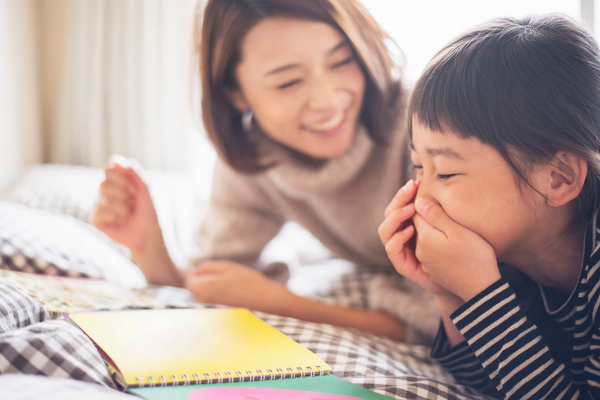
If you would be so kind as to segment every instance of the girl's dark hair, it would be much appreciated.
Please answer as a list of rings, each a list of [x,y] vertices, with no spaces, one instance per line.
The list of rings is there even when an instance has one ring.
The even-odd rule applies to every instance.
[[[449,131],[465,138],[474,137],[496,149],[512,167],[523,181],[527,182],[527,168],[539,163],[548,162],[560,150],[570,152],[587,160],[588,172],[581,193],[578,198],[580,222],[588,220],[599,205],[600,171],[600,61],[598,46],[591,34],[567,17],[555,14],[550,14],[519,19],[500,18],[481,25],[455,39],[447,45],[433,58],[416,84],[409,106],[409,130],[412,137],[412,119],[431,130],[440,132]]]
[[[400,82],[401,69],[385,44],[393,42],[358,0],[208,0],[205,9],[198,8],[197,25],[201,24],[201,29],[197,29],[196,46],[199,50],[202,93],[202,114],[206,131],[221,158],[235,169],[244,172],[257,172],[269,167],[260,164],[255,147],[249,137],[242,130],[240,112],[233,107],[225,93],[238,88],[234,70],[241,60],[240,44],[248,31],[263,19],[278,17],[299,18],[327,23],[347,37],[356,55],[366,78],[365,98],[361,112],[360,121],[377,143],[384,143],[402,114],[403,97]]]

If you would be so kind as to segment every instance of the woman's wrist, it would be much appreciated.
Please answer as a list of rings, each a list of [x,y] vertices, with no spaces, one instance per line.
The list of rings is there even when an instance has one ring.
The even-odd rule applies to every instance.
[[[153,234],[145,241],[143,246],[137,249],[130,249],[132,261],[138,266],[143,273],[150,284],[155,284],[182,287],[184,284],[183,275],[175,265],[170,256],[162,235],[162,231],[159,230]]]

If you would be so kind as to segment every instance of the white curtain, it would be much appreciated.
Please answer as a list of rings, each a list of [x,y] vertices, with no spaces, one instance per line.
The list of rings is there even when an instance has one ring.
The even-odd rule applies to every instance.
[[[48,114],[49,162],[101,166],[114,153],[137,159],[144,167],[181,170],[189,169],[190,149],[198,139],[198,122],[194,119],[190,99],[190,85],[193,27],[195,0],[65,0],[67,11],[62,59],[55,91],[48,96],[53,104],[46,104],[54,111]]]
[[[35,3],[31,0],[0,0],[0,193],[11,184],[25,166],[42,161],[42,143],[39,136],[40,126],[38,89],[38,60],[35,30],[36,25],[35,12]]]

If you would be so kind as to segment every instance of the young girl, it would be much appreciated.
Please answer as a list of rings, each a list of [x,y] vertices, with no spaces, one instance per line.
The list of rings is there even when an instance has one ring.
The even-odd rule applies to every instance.
[[[416,85],[410,103],[411,158],[417,171],[417,182],[407,182],[390,204],[378,232],[397,271],[433,293],[443,321],[431,353],[461,382],[503,398],[524,399],[600,398],[600,237],[597,230],[600,187],[600,57],[598,46],[590,34],[565,17],[549,15],[518,20],[500,19],[480,26],[451,42],[435,56]]]
[[[203,117],[207,133],[219,155],[214,177],[210,205],[197,236],[198,250],[191,262],[196,268],[189,274],[182,274],[167,252],[148,189],[135,170],[114,163],[107,168],[99,202],[92,218],[94,225],[131,250],[133,259],[145,274],[150,283],[185,286],[192,290],[198,301],[244,307],[306,320],[356,328],[398,339],[405,338],[404,325],[386,313],[343,307],[298,296],[258,271],[258,259],[266,244],[275,236],[286,221],[294,221],[303,226],[338,256],[364,266],[394,270],[376,233],[383,211],[400,185],[407,181],[409,173],[404,114],[404,97],[399,80],[400,72],[384,44],[387,36],[357,0],[236,0],[209,0],[204,11],[200,45]]]

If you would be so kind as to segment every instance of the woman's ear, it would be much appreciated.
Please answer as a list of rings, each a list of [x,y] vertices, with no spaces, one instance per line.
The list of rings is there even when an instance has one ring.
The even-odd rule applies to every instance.
[[[233,106],[241,113],[250,108],[250,107],[245,98],[242,92],[238,89],[229,89],[225,91],[225,94]]]
[[[587,161],[581,157],[569,152],[558,151],[545,169],[546,181],[546,186],[544,191],[549,205],[556,207],[561,206],[576,198],[580,194],[587,175]]]

